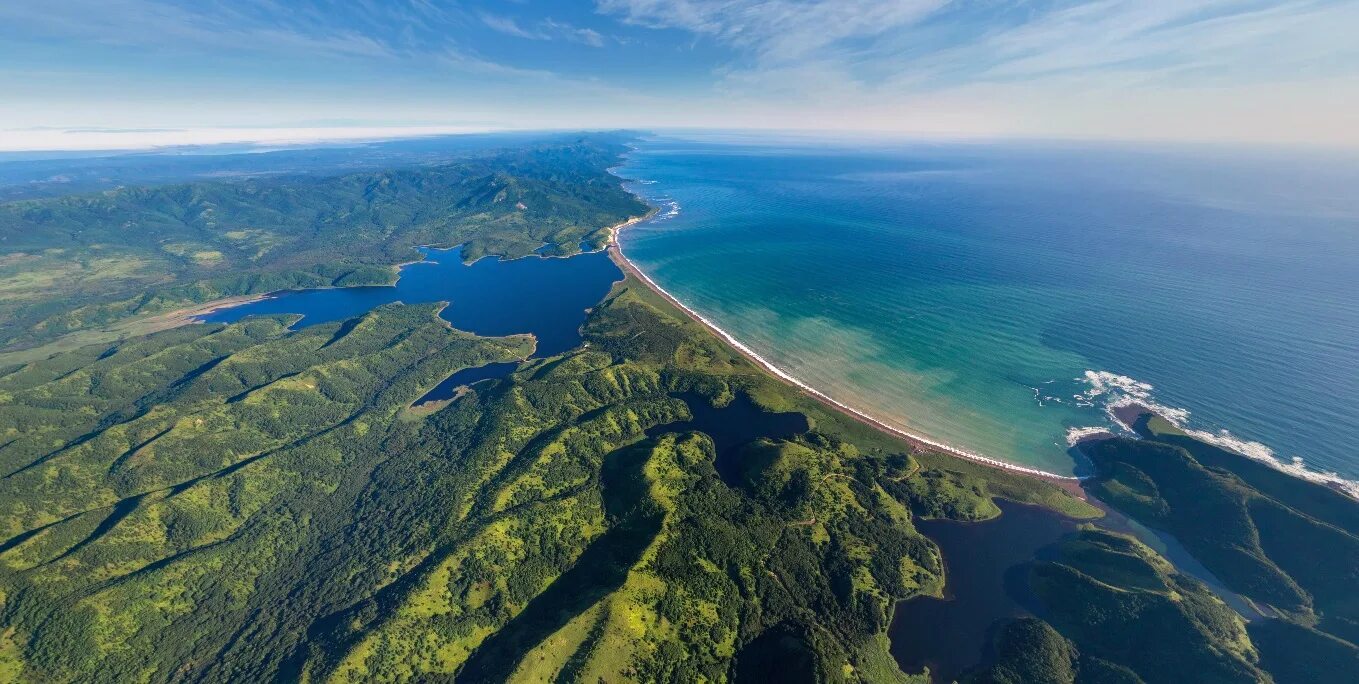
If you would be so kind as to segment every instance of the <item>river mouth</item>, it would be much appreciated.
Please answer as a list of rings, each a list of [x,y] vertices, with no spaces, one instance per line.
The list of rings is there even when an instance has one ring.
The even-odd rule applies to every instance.
[[[939,546],[945,566],[944,598],[921,596],[898,603],[889,632],[892,654],[904,672],[919,673],[928,666],[933,683],[952,682],[970,668],[983,664],[997,629],[1012,619],[1034,615],[1038,605],[1020,571],[1030,562],[1044,558],[1046,549],[1079,529],[1081,522],[1042,507],[996,499],[1001,515],[981,522],[916,519],[915,528]],[[1105,512],[1098,527],[1134,537],[1171,562],[1176,571],[1203,583],[1247,621],[1264,617],[1249,602],[1227,589],[1171,535],[1141,526],[1092,496],[1089,501]]]

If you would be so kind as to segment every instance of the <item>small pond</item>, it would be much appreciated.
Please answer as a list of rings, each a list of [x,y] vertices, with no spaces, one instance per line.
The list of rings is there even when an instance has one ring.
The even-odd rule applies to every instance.
[[[688,405],[692,420],[655,426],[646,432],[650,438],[666,433],[697,431],[707,434],[713,441],[716,453],[715,467],[720,477],[730,486],[738,486],[740,470],[736,455],[739,447],[761,438],[785,440],[810,430],[810,425],[806,416],[798,412],[768,412],[759,407],[746,394],[741,393],[724,407],[716,408],[704,397],[696,393],[685,393],[678,396]]]

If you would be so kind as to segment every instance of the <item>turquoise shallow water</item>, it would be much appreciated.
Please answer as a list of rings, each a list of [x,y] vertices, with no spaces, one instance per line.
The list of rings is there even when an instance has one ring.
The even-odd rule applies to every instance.
[[[779,367],[836,398],[890,423],[986,455],[1066,474],[1077,469],[1066,440],[1080,428],[1114,428],[1109,407],[1134,400],[1157,404],[1185,425],[1262,457],[1301,458],[1311,470],[1359,476],[1359,262],[1359,159],[1316,153],[1014,144],[808,143],[749,138],[698,141],[664,137],[642,143],[618,172],[661,210],[655,220],[625,230],[621,238],[626,255],[663,287]]]

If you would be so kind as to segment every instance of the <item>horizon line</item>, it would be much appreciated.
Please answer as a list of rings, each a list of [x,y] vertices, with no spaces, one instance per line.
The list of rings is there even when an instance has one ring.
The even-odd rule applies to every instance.
[[[987,143],[992,142],[1043,142],[1101,144],[1176,145],[1254,149],[1301,149],[1336,152],[1359,151],[1359,142],[1342,140],[1328,142],[1278,139],[1211,138],[1093,135],[1056,136],[1019,133],[889,129],[721,126],[599,126],[401,125],[326,125],[143,127],[44,127],[0,128],[0,161],[15,161],[24,155],[88,153],[92,156],[160,152],[165,153],[237,146],[267,148],[242,152],[266,152],[273,148],[296,148],[340,144],[366,144],[465,135],[623,131],[656,134],[707,134],[720,133],[821,138],[825,140],[870,138],[880,140]]]

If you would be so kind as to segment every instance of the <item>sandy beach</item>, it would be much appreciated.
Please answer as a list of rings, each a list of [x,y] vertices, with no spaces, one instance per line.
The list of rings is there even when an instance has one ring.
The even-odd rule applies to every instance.
[[[838,401],[774,365],[728,333],[681,302],[629,261],[623,251],[618,236],[623,229],[651,218],[658,212],[654,209],[645,215],[628,220],[611,228],[606,249],[615,263],[626,273],[631,275],[725,342],[752,363],[781,380],[794,385],[819,402],[862,423],[905,441],[920,449],[944,453],[988,466],[1051,481],[1083,497],[1083,492],[1078,485],[1080,478],[1062,475],[1038,469],[1018,465],[966,451],[889,425],[859,409]]]

